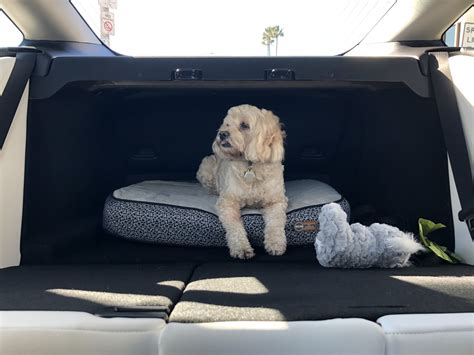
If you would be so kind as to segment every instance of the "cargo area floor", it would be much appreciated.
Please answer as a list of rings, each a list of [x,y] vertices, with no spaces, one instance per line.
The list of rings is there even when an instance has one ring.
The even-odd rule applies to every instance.
[[[0,270],[0,310],[53,310],[82,311],[98,314],[114,312],[114,308],[129,309],[164,310],[173,322],[202,322],[248,320],[313,320],[340,317],[359,317],[373,320],[384,314],[409,313],[419,313],[474,312],[474,268],[469,266],[446,265],[400,269],[378,269],[356,270],[324,269],[315,262],[277,262],[267,263],[249,262],[200,263],[178,263],[114,265],[93,264],[83,265],[23,266]]]

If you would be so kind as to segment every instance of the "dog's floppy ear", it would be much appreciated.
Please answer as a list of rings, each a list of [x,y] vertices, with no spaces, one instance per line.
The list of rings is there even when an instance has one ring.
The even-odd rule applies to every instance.
[[[279,118],[270,111],[262,109],[261,114],[257,119],[254,127],[253,138],[247,147],[244,153],[246,159],[253,162],[281,162],[284,157],[284,148],[283,141],[286,134],[281,128]]]
[[[286,132],[282,129],[277,116],[273,116],[277,118],[277,125],[275,128],[270,140],[271,156],[270,160],[273,162],[280,162],[284,160],[284,140],[286,136]]]

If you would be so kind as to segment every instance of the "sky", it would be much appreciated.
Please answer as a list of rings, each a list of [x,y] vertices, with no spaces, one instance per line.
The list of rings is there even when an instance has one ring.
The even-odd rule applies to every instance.
[[[115,15],[115,35],[110,37],[110,47],[119,53],[135,56],[267,56],[267,49],[262,43],[262,34],[265,27],[279,25],[283,30],[284,36],[279,38],[278,55],[286,56],[334,55],[347,51],[360,41],[393,4],[396,0],[146,0],[116,0],[119,8],[110,10]],[[96,33],[100,35],[100,13],[99,0],[72,0],[73,4]],[[0,46],[15,46],[21,42],[22,36],[0,10]],[[275,56],[275,43],[270,51]]]
[[[278,25],[283,28],[284,36],[279,39],[278,55],[302,56],[309,55],[334,55],[348,50],[359,42],[391,6],[396,0],[219,0],[117,0],[118,5],[116,10],[110,10],[115,15],[115,35],[110,37],[110,46],[119,53],[137,56],[267,56],[267,48],[261,44],[264,27]],[[73,3],[96,33],[100,32],[100,14],[98,0],[73,0]],[[271,53],[275,55],[275,45]]]

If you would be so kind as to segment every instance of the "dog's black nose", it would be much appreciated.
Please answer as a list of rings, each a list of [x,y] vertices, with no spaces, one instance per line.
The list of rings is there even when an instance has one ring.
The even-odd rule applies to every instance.
[[[228,131],[221,131],[220,130],[219,135],[220,140],[226,140],[230,135]]]

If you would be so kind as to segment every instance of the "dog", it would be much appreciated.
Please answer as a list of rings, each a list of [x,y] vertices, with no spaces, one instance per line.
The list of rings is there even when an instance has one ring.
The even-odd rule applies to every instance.
[[[256,254],[249,242],[241,217],[240,210],[245,207],[261,208],[265,224],[264,235],[264,245],[267,252],[271,255],[284,255],[287,245],[285,233],[286,213],[288,202],[285,192],[283,173],[284,169],[282,162],[284,158],[284,141],[286,134],[282,128],[279,118],[270,111],[245,104],[229,109],[212,145],[213,154],[204,158],[201,163],[197,173],[197,179],[205,188],[218,195],[216,207],[219,218],[226,232],[226,239],[230,254],[234,258],[247,259],[251,258]]]

